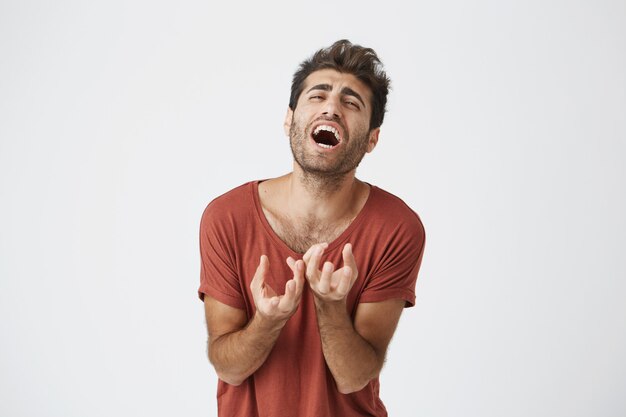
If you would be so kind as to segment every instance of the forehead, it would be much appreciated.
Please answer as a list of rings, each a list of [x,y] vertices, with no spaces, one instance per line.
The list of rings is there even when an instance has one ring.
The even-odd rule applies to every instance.
[[[311,73],[305,80],[303,84],[304,85],[303,92],[307,91],[313,86],[321,84],[327,84],[331,86],[333,91],[341,91],[343,87],[348,87],[360,94],[367,103],[369,103],[371,98],[371,91],[369,87],[352,74],[339,72],[333,69],[322,69]]]

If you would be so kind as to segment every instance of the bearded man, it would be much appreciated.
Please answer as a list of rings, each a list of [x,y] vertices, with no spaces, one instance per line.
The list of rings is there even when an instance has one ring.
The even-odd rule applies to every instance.
[[[341,40],[305,59],[293,77],[289,106],[284,124],[294,158],[293,172],[278,178],[246,183],[213,200],[203,213],[200,230],[201,276],[199,295],[204,302],[208,334],[208,356],[218,376],[218,416],[223,417],[258,417],[388,416],[379,394],[379,374],[403,308],[414,306],[416,281],[425,244],[425,232],[418,215],[396,196],[354,177],[361,159],[376,147],[385,111],[390,82],[375,51]]]

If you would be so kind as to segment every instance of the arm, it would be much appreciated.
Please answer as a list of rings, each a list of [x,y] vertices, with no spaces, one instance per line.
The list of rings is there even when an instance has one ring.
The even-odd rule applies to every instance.
[[[336,382],[339,391],[345,394],[361,390],[374,378],[378,376],[382,368],[387,348],[398,322],[405,303],[404,300],[391,300],[375,303],[359,304],[353,324],[346,310],[346,297],[357,278],[358,274],[350,243],[343,248],[344,267],[335,271],[332,263],[326,262],[321,272],[318,267],[325,245],[313,245],[303,257],[307,267],[306,277],[314,294],[318,323],[325,360]]]
[[[223,304],[205,294],[205,313],[209,338],[208,343],[208,356],[220,379],[232,385],[239,385],[263,364],[275,343],[283,326],[298,308],[304,283],[304,264],[300,261],[293,263],[294,277],[286,283],[284,296],[278,296],[270,286],[265,283],[265,277],[268,272],[269,264],[266,256],[262,256],[259,265],[250,286],[257,312],[248,323],[244,311]]]
[[[344,394],[362,390],[372,379],[377,378],[383,366],[387,348],[396,327],[405,302],[401,300],[392,300],[376,303],[366,303],[358,305],[354,326],[346,311],[345,300],[341,302],[316,301],[317,315],[325,360],[337,384],[338,390]]]

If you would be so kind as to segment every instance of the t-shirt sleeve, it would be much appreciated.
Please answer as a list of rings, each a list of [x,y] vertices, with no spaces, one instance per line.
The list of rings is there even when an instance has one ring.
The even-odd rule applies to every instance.
[[[197,293],[202,301],[206,294],[227,305],[241,309],[246,309],[236,265],[235,255],[232,249],[234,234],[228,214],[212,204],[208,205],[203,214],[200,225],[200,234],[199,238],[201,262],[200,285]]]
[[[422,224],[419,220],[401,225],[393,234],[393,238],[387,243],[385,252],[380,262],[362,293],[359,302],[378,302],[393,299],[402,299],[406,302],[405,307],[412,307],[415,303],[415,286],[422,259],[425,243],[425,232]]]

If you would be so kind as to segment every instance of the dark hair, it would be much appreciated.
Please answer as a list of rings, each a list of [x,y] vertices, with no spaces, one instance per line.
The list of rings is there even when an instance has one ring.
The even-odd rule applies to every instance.
[[[299,97],[302,92],[305,79],[313,72],[324,69],[333,69],[339,72],[352,74],[369,87],[372,93],[372,110],[370,122],[370,130],[381,126],[383,121],[386,108],[387,96],[390,86],[390,81],[383,69],[383,65],[373,49],[355,45],[344,39],[336,42],[329,47],[318,50],[313,56],[302,62],[293,77],[289,105],[290,109],[295,110]]]

